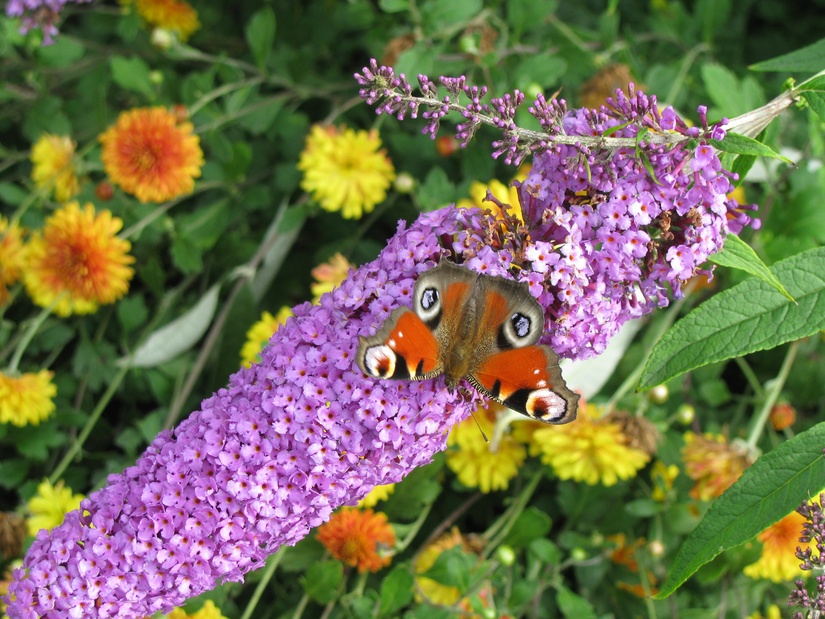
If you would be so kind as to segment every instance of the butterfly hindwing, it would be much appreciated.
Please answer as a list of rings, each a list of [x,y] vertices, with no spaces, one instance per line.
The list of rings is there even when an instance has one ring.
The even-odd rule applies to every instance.
[[[575,419],[579,396],[567,388],[562,378],[558,363],[558,356],[547,346],[527,346],[498,352],[486,358],[468,378],[475,388],[489,397],[510,408],[539,421],[558,424],[567,423]]]

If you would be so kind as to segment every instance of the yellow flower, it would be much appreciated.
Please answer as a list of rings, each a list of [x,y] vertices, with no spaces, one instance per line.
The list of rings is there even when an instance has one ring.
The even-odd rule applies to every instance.
[[[221,612],[219,608],[211,600],[207,600],[199,610],[188,615],[182,608],[176,608],[166,615],[167,619],[227,619]]]
[[[678,466],[672,464],[668,465],[661,461],[657,461],[653,466],[651,472],[651,479],[653,486],[652,499],[659,502],[665,502],[673,487],[673,483],[680,472]]]
[[[275,317],[265,310],[262,314],[261,319],[252,325],[246,334],[246,341],[241,350],[241,362],[244,367],[249,367],[254,363],[259,361],[259,355],[262,350],[270,340],[272,336],[277,330],[289,317],[293,315],[289,307],[283,306]]]
[[[465,487],[478,488],[484,493],[507,488],[511,479],[516,476],[527,455],[525,446],[509,435],[503,435],[494,452],[483,436],[491,436],[495,425],[496,411],[504,408],[491,404],[489,409],[479,408],[475,413],[475,420],[471,417],[466,419],[452,429],[448,438],[448,446],[455,448],[447,450],[446,459],[448,467],[457,474],[459,480]]]
[[[311,274],[316,281],[310,285],[311,290],[313,297],[312,302],[317,304],[322,295],[333,290],[345,280],[349,270],[352,266],[346,258],[341,253],[337,253],[330,258],[328,262],[323,263],[312,269]]]
[[[51,381],[53,373],[47,370],[42,370],[37,373],[27,373],[14,377],[0,373],[0,423],[10,423],[16,426],[22,427],[29,424],[36,425],[50,416],[56,408],[53,399],[56,395],[57,388]]]
[[[36,304],[46,308],[54,303],[54,312],[61,316],[95,312],[99,304],[110,304],[121,298],[128,290],[133,271],[128,265],[135,261],[128,253],[131,243],[115,236],[122,226],[122,221],[106,210],[96,215],[92,203],[86,203],[82,211],[76,201],[65,205],[48,218],[42,231],[34,233],[25,250],[26,268],[23,275],[24,284],[29,295]]]
[[[378,502],[386,500],[394,491],[395,487],[395,484],[391,483],[389,484],[375,486],[358,504],[358,508],[373,508]]]
[[[333,557],[352,567],[357,567],[359,572],[376,572],[390,563],[391,557],[386,549],[391,549],[396,541],[395,534],[384,513],[374,513],[372,509],[363,510],[345,507],[335,513],[329,521],[319,527],[317,537]]]
[[[766,616],[763,617],[760,612],[755,612],[747,617],[747,619],[781,619],[781,611],[778,605],[772,604],[768,607]]]
[[[67,136],[57,136],[49,134],[43,134],[32,147],[31,160],[33,164],[32,179],[38,187],[54,192],[55,200],[62,203],[67,201],[79,193],[80,185],[76,175],[73,160],[76,143]]]
[[[496,203],[486,200],[488,190],[498,201],[511,206],[510,212],[515,215],[523,223],[523,218],[517,189],[512,182],[507,185],[494,178],[486,184],[475,180],[470,186],[469,191],[470,197],[458,201],[457,206],[461,208],[478,208],[490,210],[497,219],[502,219],[503,215],[500,208]],[[528,163],[520,167],[513,181],[523,181],[527,176],[532,168]]]
[[[0,307],[8,301],[9,296],[8,287],[15,283],[20,277],[22,272],[24,254],[23,235],[23,230],[15,223],[10,224],[4,217],[0,216]]]
[[[196,31],[200,28],[200,24],[197,12],[193,7],[183,0],[134,0],[135,9],[139,16],[151,26],[175,32],[181,41],[185,41]]]
[[[756,537],[762,544],[762,550],[760,558],[754,563],[744,568],[744,575],[754,579],[766,579],[778,583],[795,580],[810,574],[799,568],[800,561],[795,554],[796,548],[800,546],[804,550],[810,547],[809,543],[799,542],[805,520],[803,516],[794,511],[784,518],[766,529]]]
[[[201,167],[204,163],[198,137],[193,134],[193,125],[188,122],[179,122],[177,116],[161,107],[133,109],[120,114],[115,124],[99,137],[103,147],[101,157],[105,169],[111,180],[125,191],[134,195],[142,202],[163,202],[191,192],[194,187],[194,178],[201,176]]]
[[[740,477],[743,471],[754,461],[746,447],[730,444],[723,436],[710,434],[698,435],[691,432],[685,432],[685,446],[681,449],[687,475],[696,482],[689,494],[692,499],[706,501],[719,496]]]
[[[431,569],[440,555],[445,551],[458,546],[467,550],[467,544],[457,528],[453,527],[449,532],[444,534],[424,548],[413,561],[417,589],[429,602],[442,605],[452,605],[458,602],[461,596],[461,592],[457,587],[444,585],[430,578],[420,575]],[[417,599],[421,600],[421,595],[416,595]]]
[[[311,194],[323,209],[332,212],[340,211],[343,218],[356,219],[373,210],[376,205],[385,199],[387,190],[395,176],[394,167],[382,147],[377,131],[357,131],[347,128],[340,130],[334,126],[322,127],[317,125],[312,127],[297,167],[304,173],[301,185],[302,189]]]
[[[52,486],[47,479],[38,485],[37,494],[28,501],[28,508],[31,515],[28,521],[28,530],[31,535],[36,535],[39,530],[43,529],[50,530],[62,523],[67,513],[79,508],[81,502],[85,497],[81,494],[73,494],[70,488],[64,486],[63,481],[58,481],[56,485]]]
[[[552,466],[556,475],[561,479],[570,479],[593,485],[600,484],[610,487],[619,481],[633,478],[651,457],[644,451],[631,447],[619,424],[608,419],[594,419],[594,405],[579,406],[579,415],[576,422],[561,426],[546,426],[533,430],[531,438],[531,453],[541,453],[543,463]]]

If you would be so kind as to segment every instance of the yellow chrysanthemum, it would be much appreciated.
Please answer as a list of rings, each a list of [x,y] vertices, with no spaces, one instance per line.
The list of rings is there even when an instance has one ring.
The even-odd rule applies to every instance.
[[[4,305],[8,300],[9,295],[8,288],[20,278],[23,269],[24,259],[23,230],[15,223],[10,224],[4,217],[0,216],[0,306]]]
[[[470,185],[469,191],[470,197],[458,201],[457,206],[461,208],[478,208],[490,210],[498,219],[502,218],[501,209],[493,202],[486,200],[488,190],[498,201],[511,206],[510,212],[523,222],[523,218],[517,189],[512,182],[506,185],[496,178],[486,183],[475,181]],[[523,181],[527,176],[532,168],[528,163],[519,168],[518,172],[512,181]]]
[[[807,543],[799,542],[803,529],[804,517],[794,511],[786,517],[769,527],[757,536],[757,540],[762,543],[762,550],[760,558],[754,563],[744,568],[744,575],[754,579],[767,579],[776,583],[789,582],[802,577],[806,577],[809,573],[799,568],[800,561],[795,554],[796,548],[800,546],[804,550],[811,546]]]
[[[207,600],[199,610],[191,614],[187,614],[186,611],[180,608],[176,608],[166,615],[167,619],[228,619],[221,612],[212,600]]]
[[[87,203],[82,210],[76,201],[65,205],[48,218],[42,231],[34,233],[25,250],[26,268],[23,275],[24,284],[29,295],[36,304],[46,308],[54,304],[53,312],[61,316],[94,312],[99,305],[112,303],[121,298],[128,290],[133,271],[129,266],[135,259],[127,253],[131,246],[129,242],[115,236],[122,226],[122,221],[105,210],[96,215],[92,203]]]
[[[755,612],[747,617],[747,619],[781,619],[781,610],[778,605],[772,604],[768,607],[765,617],[759,612]]]
[[[41,529],[50,530],[62,523],[67,513],[79,508],[81,502],[85,497],[81,494],[73,494],[70,488],[64,486],[61,480],[54,487],[47,479],[38,485],[37,493],[28,501],[28,508],[31,515],[28,520],[28,528],[30,535],[35,535]]]
[[[252,325],[246,334],[246,341],[241,350],[241,362],[244,367],[249,367],[254,363],[259,361],[259,355],[262,350],[270,340],[272,336],[277,330],[293,313],[289,307],[283,306],[275,316],[265,311],[262,314],[261,319]]]
[[[390,563],[391,556],[387,550],[392,548],[396,541],[394,530],[388,522],[385,514],[381,512],[375,513],[371,509],[363,510],[345,507],[335,513],[329,521],[319,527],[317,537],[333,557],[353,567],[357,567],[359,572],[376,572]]]
[[[448,438],[449,449],[446,455],[446,461],[449,468],[456,473],[460,482],[467,487],[478,488],[484,493],[506,489],[510,480],[516,476],[526,457],[527,451],[523,444],[517,441],[511,435],[504,435],[498,443],[496,450],[492,452],[490,444],[485,440],[485,435],[492,436],[495,422],[496,411],[502,408],[492,404],[489,409],[480,408],[475,413],[475,420],[471,417],[463,421],[452,429]]]
[[[561,479],[579,481],[592,485],[600,484],[610,486],[635,476],[651,457],[644,451],[628,446],[628,441],[619,424],[605,419],[594,418],[594,405],[579,406],[578,418],[575,422],[561,426],[547,426],[533,430],[531,438],[531,453],[540,453],[543,462],[553,467],[555,474]]]
[[[657,461],[653,466],[651,472],[651,480],[653,487],[651,496],[654,501],[664,502],[672,490],[674,481],[679,474],[679,470],[678,466],[672,464],[668,466],[661,461]]]
[[[706,501],[719,496],[740,477],[743,471],[753,462],[754,458],[744,445],[729,443],[724,436],[710,434],[698,435],[692,432],[686,432],[682,453],[686,474],[696,482],[689,494],[691,498]]]
[[[32,179],[38,187],[54,192],[55,200],[62,203],[68,201],[80,192],[80,184],[76,174],[73,159],[76,143],[67,136],[57,136],[49,134],[43,134],[32,147],[31,160],[33,164]]]
[[[27,373],[14,377],[0,373],[0,423],[9,423],[16,426],[37,425],[51,415],[56,410],[53,400],[58,390],[52,382],[53,373],[47,370],[42,370],[36,373]]]
[[[176,33],[180,41],[185,41],[196,31],[200,28],[200,24],[197,11],[193,7],[183,0],[133,0],[136,11],[141,18],[153,27],[160,28]]]
[[[189,122],[179,122],[176,115],[161,107],[149,108],[138,108],[121,113],[115,124],[99,137],[103,147],[101,157],[105,169],[111,180],[125,191],[134,195],[142,202],[163,202],[191,192],[194,187],[194,179],[200,176],[204,161],[198,138],[193,132],[193,125]]]
[[[376,131],[357,131],[347,128],[340,130],[334,126],[322,127],[317,125],[312,127],[297,167],[304,175],[301,184],[302,189],[311,194],[321,207],[330,212],[340,212],[344,218],[357,219],[373,210],[376,205],[385,199],[387,190],[395,177],[394,167],[381,146],[381,141]]]
[[[414,560],[413,566],[417,588],[416,598],[420,603],[422,594],[431,603],[446,605],[452,605],[458,602],[461,596],[461,591],[457,587],[444,585],[430,578],[420,575],[431,569],[440,555],[447,550],[459,546],[466,550],[467,546],[458,528],[454,527],[449,531],[424,548]]]
[[[358,508],[373,508],[378,502],[386,500],[394,491],[396,485],[392,483],[383,485],[375,486],[358,504]]]
[[[328,260],[328,262],[323,263],[312,269],[311,274],[316,281],[310,285],[311,291],[313,296],[312,303],[318,303],[322,295],[333,290],[345,280],[349,270],[352,266],[346,258],[341,253],[337,253]]]

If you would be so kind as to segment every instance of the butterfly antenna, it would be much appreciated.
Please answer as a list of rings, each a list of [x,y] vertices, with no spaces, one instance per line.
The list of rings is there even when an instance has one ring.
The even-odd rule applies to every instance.
[[[471,415],[476,423],[477,426],[481,434],[484,439],[485,443],[489,443],[489,440],[487,436],[481,427],[480,424],[474,414],[471,411]]]

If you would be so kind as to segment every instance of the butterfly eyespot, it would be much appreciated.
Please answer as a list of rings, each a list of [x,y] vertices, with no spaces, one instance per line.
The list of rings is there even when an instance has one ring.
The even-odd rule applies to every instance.
[[[426,310],[430,310],[433,306],[437,304],[439,299],[439,295],[437,289],[433,288],[429,288],[424,290],[421,299],[421,303],[422,309]]]
[[[526,315],[519,313],[512,314],[510,321],[515,335],[519,338],[524,338],[529,335],[531,328],[531,319]]]

